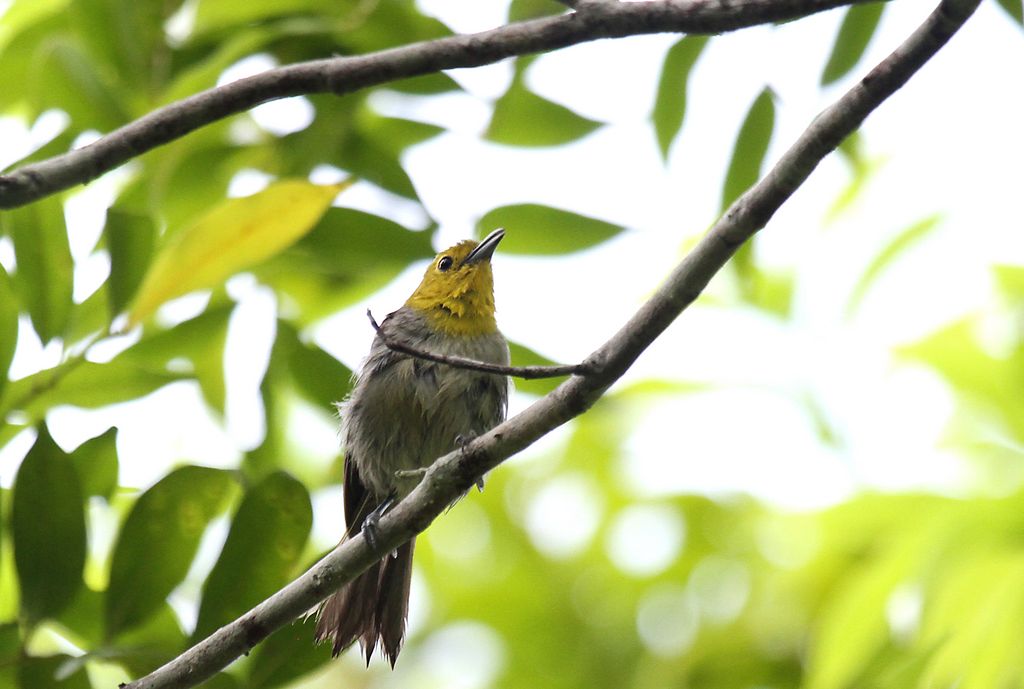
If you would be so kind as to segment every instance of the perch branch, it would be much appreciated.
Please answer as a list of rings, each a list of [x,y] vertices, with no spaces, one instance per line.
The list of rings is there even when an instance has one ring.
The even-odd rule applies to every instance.
[[[979,0],[944,0],[925,22],[898,48],[836,102],[818,116],[764,178],[734,203],[652,296],[620,330],[587,359],[593,371],[586,376],[573,376],[528,408],[465,446],[435,461],[413,492],[380,520],[376,549],[371,549],[362,535],[348,539],[294,582],[148,676],[126,685],[126,689],[182,689],[200,684],[276,630],[292,622],[381,557],[426,528],[450,503],[472,486],[478,478],[555,428],[586,411],[699,294],[743,242],[759,230],[814,170],[815,166],[948,41],[978,6]]]
[[[453,36],[358,56],[323,59],[273,69],[208,90],[162,107],[104,136],[90,144],[43,161],[29,164],[0,176],[0,209],[18,207],[79,184],[84,184],[142,154],[218,120],[275,99],[319,93],[347,94],[375,85],[450,69],[480,66],[518,55],[546,52],[597,39],[666,32],[708,34],[724,32],[760,24],[787,20],[866,0],[655,0],[648,2],[590,2],[565,15],[522,22],[479,33]]]

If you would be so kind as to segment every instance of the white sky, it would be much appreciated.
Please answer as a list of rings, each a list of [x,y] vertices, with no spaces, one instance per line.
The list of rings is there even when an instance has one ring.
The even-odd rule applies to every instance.
[[[745,492],[792,509],[830,504],[863,487],[959,490],[974,483],[969,468],[939,445],[953,408],[951,394],[931,372],[894,365],[889,348],[910,341],[963,314],[994,305],[987,268],[993,261],[1024,262],[1019,196],[1022,187],[1024,100],[1013,66],[1024,65],[1024,35],[988,0],[948,48],[867,121],[863,131],[870,156],[886,161],[854,208],[826,227],[824,214],[847,180],[844,164],[832,156],[759,237],[758,252],[772,266],[797,268],[799,274],[793,322],[781,323],[742,309],[700,305],[688,311],[637,363],[625,382],[651,377],[732,384],[724,389],[661,401],[651,406],[630,440],[626,474],[642,494],[695,491],[717,495]],[[511,76],[510,62],[453,74],[470,92],[432,100],[384,96],[375,102],[384,111],[441,123],[451,131],[410,151],[405,162],[427,208],[441,224],[438,248],[469,235],[477,217],[495,206],[530,200],[625,224],[630,231],[595,250],[565,257],[531,258],[497,254],[495,261],[500,326],[508,336],[560,361],[580,360],[622,324],[681,256],[682,246],[713,222],[735,133],[750,103],[766,83],[778,94],[777,130],[769,156],[774,161],[818,111],[840,95],[852,79],[822,92],[816,84],[841,14],[832,12],[778,27],[743,31],[714,39],[692,75],[688,119],[665,168],[647,120],[664,53],[675,37],[657,36],[587,44],[540,58],[527,74],[533,89],[609,126],[570,146],[547,150],[516,150],[481,142],[490,100],[502,93]],[[272,295],[242,276],[231,283],[243,306],[233,322],[229,345],[229,410],[226,432],[211,419],[192,384],[173,385],[139,403],[99,411],[55,410],[49,419],[58,441],[70,447],[115,423],[121,427],[122,483],[145,487],[180,461],[229,467],[263,436],[258,399],[236,382],[261,367],[270,335]],[[367,306],[380,316],[400,305],[424,269],[416,265],[378,294],[325,322],[314,333],[319,344],[355,367],[373,336],[363,314]],[[851,286],[887,238],[935,211],[944,215],[941,229],[883,276],[852,320],[842,314]],[[858,76],[887,53],[932,9],[928,1],[900,0],[890,4]],[[460,31],[482,30],[501,23],[505,2],[453,3],[433,0],[420,3]],[[116,175],[88,186],[74,218],[73,244],[86,248],[97,231],[95,206],[109,201]],[[411,205],[363,185],[338,199],[342,205],[355,205],[414,224],[420,217]],[[273,130],[301,127],[309,113],[300,99],[261,107],[258,121]],[[815,395],[845,442],[839,451],[821,445],[799,399]],[[302,415],[294,424],[314,452],[327,458],[336,439],[328,420]],[[326,544],[338,537],[337,495],[317,495],[333,516],[318,510],[317,531]],[[0,481],[8,486],[31,438],[25,436],[0,453]],[[19,344],[17,368],[21,375],[53,361],[28,339]],[[105,273],[103,258],[87,260],[79,249],[78,288],[85,293]],[[17,156],[3,146],[19,138],[16,124],[2,121],[0,160]],[[565,435],[557,432],[514,461],[535,461]],[[260,177],[240,178],[233,192],[259,188]],[[240,66],[235,75],[267,66],[257,58]],[[9,266],[10,248],[0,242],[0,261]],[[529,402],[517,396],[513,413]],[[195,309],[195,299],[177,310]]]

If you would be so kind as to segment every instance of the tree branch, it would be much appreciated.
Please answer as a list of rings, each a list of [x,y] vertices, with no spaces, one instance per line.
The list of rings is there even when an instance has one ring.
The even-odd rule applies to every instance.
[[[279,68],[207,90],[156,110],[83,147],[0,175],[0,209],[17,207],[96,178],[135,157],[218,120],[275,99],[317,93],[347,94],[375,85],[454,68],[475,67],[519,55],[546,52],[597,39],[666,32],[701,34],[719,33],[770,22],[787,20],[866,0],[655,0],[648,2],[588,2],[566,15],[517,23],[481,33],[453,36],[358,56],[317,60]]]
[[[898,48],[833,105],[821,113],[762,180],[737,200],[654,294],[618,332],[587,359],[592,371],[586,376],[575,375],[527,409],[457,450],[437,460],[411,494],[379,521],[377,550],[371,549],[361,535],[347,540],[287,587],[148,676],[124,686],[128,689],[189,688],[207,679],[273,632],[293,621],[387,553],[426,528],[453,501],[472,486],[478,478],[555,428],[586,411],[698,295],[744,241],[757,232],[808,177],[821,160],[861,124],[865,117],[895,92],[952,37],[978,6],[980,0],[944,0],[923,24]]]
[[[536,366],[528,366],[518,367],[493,364],[463,357],[439,354],[419,349],[391,338],[375,320],[369,308],[366,312],[372,326],[387,347],[393,351],[405,354],[417,358],[444,364],[457,368],[506,375],[524,379],[539,379],[561,377],[572,375],[586,375],[589,370],[585,363],[568,365]]]

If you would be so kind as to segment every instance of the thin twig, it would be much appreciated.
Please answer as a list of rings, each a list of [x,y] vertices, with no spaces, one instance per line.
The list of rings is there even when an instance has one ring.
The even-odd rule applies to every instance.
[[[582,2],[576,12],[512,24],[481,33],[457,35],[358,56],[323,59],[276,68],[199,93],[156,110],[80,148],[0,175],[0,209],[18,207],[79,184],[84,184],[142,154],[214,122],[272,100],[319,93],[348,94],[372,86],[449,69],[481,66],[515,56],[546,52],[593,40],[666,32],[715,34],[765,23],[783,21],[866,0],[652,0],[648,2]]]
[[[439,514],[480,477],[548,433],[587,410],[700,293],[746,239],[756,233],[807,178],[820,161],[859,126],[865,117],[896,91],[943,46],[976,9],[980,0],[945,0],[907,40],[829,108],[818,116],[772,169],[758,184],[737,200],[640,309],[612,338],[587,358],[598,364],[590,376],[573,376],[519,414],[434,462],[416,488],[378,522],[377,547],[372,550],[361,535],[348,539],[291,584],[151,674],[125,686],[129,689],[184,689],[203,682],[279,628],[289,624],[389,552],[425,529]]]
[[[489,363],[459,356],[439,354],[419,349],[390,337],[377,322],[369,309],[366,313],[372,326],[385,345],[391,350],[417,358],[444,364],[456,368],[491,373],[501,374],[523,379],[540,379],[562,377],[572,375],[585,375],[590,372],[590,367],[584,363],[578,364],[544,366],[540,365],[526,366],[509,366]]]

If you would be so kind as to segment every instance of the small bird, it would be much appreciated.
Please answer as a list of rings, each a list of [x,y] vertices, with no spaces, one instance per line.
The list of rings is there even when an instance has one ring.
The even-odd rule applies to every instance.
[[[361,532],[373,543],[377,520],[393,504],[408,495],[420,479],[417,471],[505,420],[509,380],[504,375],[472,371],[409,356],[390,350],[381,335],[422,351],[508,365],[509,347],[496,325],[491,258],[505,231],[498,228],[480,242],[465,240],[434,257],[421,282],[402,307],[385,317],[350,396],[339,405],[345,454],[343,494],[348,539]],[[408,541],[323,602],[317,612],[316,641],[332,640],[335,657],[358,639],[368,664],[377,644],[393,668],[404,641],[412,567],[414,540]]]

